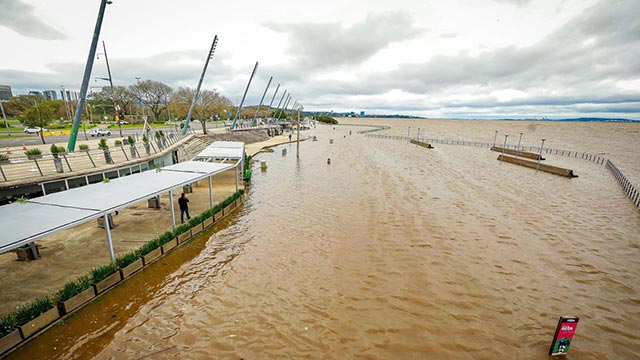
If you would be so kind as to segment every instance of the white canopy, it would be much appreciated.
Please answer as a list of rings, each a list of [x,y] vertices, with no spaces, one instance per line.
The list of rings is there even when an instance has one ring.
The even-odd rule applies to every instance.
[[[245,152],[244,143],[242,142],[218,141],[214,142],[193,158],[194,160],[201,161],[211,162],[229,160],[234,160],[241,165],[242,174],[244,171],[244,160]]]
[[[14,203],[0,207],[0,254],[9,251],[38,239],[102,216],[135,203],[221,172],[234,168],[235,164],[228,164],[188,161],[161,168],[159,172],[152,170],[112,180],[106,183],[96,183],[28,200],[24,203]]]

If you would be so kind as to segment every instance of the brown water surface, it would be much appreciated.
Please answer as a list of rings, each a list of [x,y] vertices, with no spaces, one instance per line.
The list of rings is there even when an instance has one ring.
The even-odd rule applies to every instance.
[[[361,128],[320,126],[311,132],[320,140],[301,143],[301,159],[296,161],[294,144],[277,147],[274,153],[259,155],[270,166],[264,173],[254,166],[253,187],[240,214],[204,242],[176,254],[182,265],[168,257],[168,270],[149,280],[133,279],[125,291],[104,298],[14,355],[20,359],[36,354],[53,359],[87,358],[110,359],[130,358],[333,359],[544,359],[559,315],[578,315],[581,319],[568,359],[636,359],[640,357],[640,214],[604,166],[577,159],[549,156],[548,163],[571,167],[580,178],[568,179],[496,161],[496,154],[485,149],[442,145],[430,150],[397,141],[364,138],[354,133]],[[596,125],[597,137],[621,136],[625,147],[637,137],[606,124]],[[95,318],[92,326],[83,325],[84,312],[94,308],[120,315]],[[637,156],[616,162],[633,172],[640,168]],[[613,145],[602,145],[604,152],[625,153]],[[561,138],[572,137],[555,128]]]

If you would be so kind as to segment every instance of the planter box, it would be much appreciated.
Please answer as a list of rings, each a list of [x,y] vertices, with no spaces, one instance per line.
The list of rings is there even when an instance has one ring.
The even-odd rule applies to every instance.
[[[89,301],[95,297],[95,290],[93,287],[89,287],[88,289],[69,299],[63,302],[61,301],[58,302],[58,307],[62,314],[67,314]]]
[[[22,338],[26,339],[35,333],[53,322],[59,318],[58,309],[54,307],[43,314],[24,325],[19,327]]]
[[[203,223],[200,223],[192,228],[191,231],[192,235],[195,236],[204,230],[204,228]]]
[[[16,330],[11,333],[0,339],[0,355],[1,355],[8,350],[12,348],[16,345],[22,341],[19,330]]]
[[[157,196],[148,199],[148,207],[151,208],[159,209],[160,207],[160,201],[159,196]]]
[[[43,157],[42,153],[37,155],[27,155],[28,159],[30,160],[39,159]]]
[[[119,271],[116,271],[116,272],[105,279],[95,284],[92,284],[95,290],[96,295],[101,293],[113,286],[121,281],[121,275]]]
[[[190,184],[183,186],[183,193],[188,194],[188,193],[192,193],[193,191],[192,185]]]
[[[223,211],[220,211],[214,215],[214,222],[216,222],[220,220],[223,216]]]
[[[9,164],[10,162],[10,160],[8,159],[4,160],[0,160],[0,165]]]
[[[142,258],[144,266],[148,265],[149,264],[154,260],[158,258],[162,255],[162,251],[161,247],[158,248],[152,251],[148,254],[143,256]]]
[[[182,243],[191,238],[192,234],[191,235],[191,230],[188,231],[184,233],[179,235],[177,239],[178,241],[178,243]]]
[[[143,268],[143,262],[141,258],[121,269],[120,270],[121,275],[123,279],[127,278],[139,270]]]
[[[226,215],[227,215],[231,213],[233,209],[233,204],[230,205],[228,205],[225,209],[224,207],[223,214]]]
[[[174,248],[178,245],[178,243],[176,239],[172,239],[172,240],[165,244],[161,246],[162,250],[162,253],[165,254]]]
[[[207,218],[203,223],[203,226],[205,229],[213,225],[213,218],[209,217],[211,218]]]

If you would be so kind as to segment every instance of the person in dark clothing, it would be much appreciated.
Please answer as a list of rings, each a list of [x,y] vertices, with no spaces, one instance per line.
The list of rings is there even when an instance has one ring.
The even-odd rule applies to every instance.
[[[189,200],[185,195],[183,192],[178,200],[178,203],[180,208],[181,216],[181,222],[184,223],[184,214],[186,213],[187,218],[189,221],[190,217],[188,208],[188,204]]]

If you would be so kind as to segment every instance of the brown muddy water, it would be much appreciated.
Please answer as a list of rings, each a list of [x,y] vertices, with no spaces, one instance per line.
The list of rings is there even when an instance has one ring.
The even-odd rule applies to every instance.
[[[496,161],[496,155],[486,149],[441,145],[429,150],[397,141],[364,138],[355,132],[362,128],[320,126],[308,134],[318,136],[318,141],[301,143],[301,159],[296,161],[294,144],[277,147],[273,153],[259,155],[269,166],[265,173],[254,164],[253,187],[241,212],[206,238],[177,251],[15,353],[9,358],[85,359],[165,359],[281,359],[545,359],[558,316],[575,314],[581,318],[568,359],[640,359],[640,212],[631,203],[605,167],[582,160],[548,156],[549,164],[572,167],[579,178],[568,179]],[[601,137],[611,127],[594,125]],[[627,168],[638,169],[638,163],[626,163]],[[627,142],[638,138],[628,134]],[[604,151],[617,151],[614,145]]]

